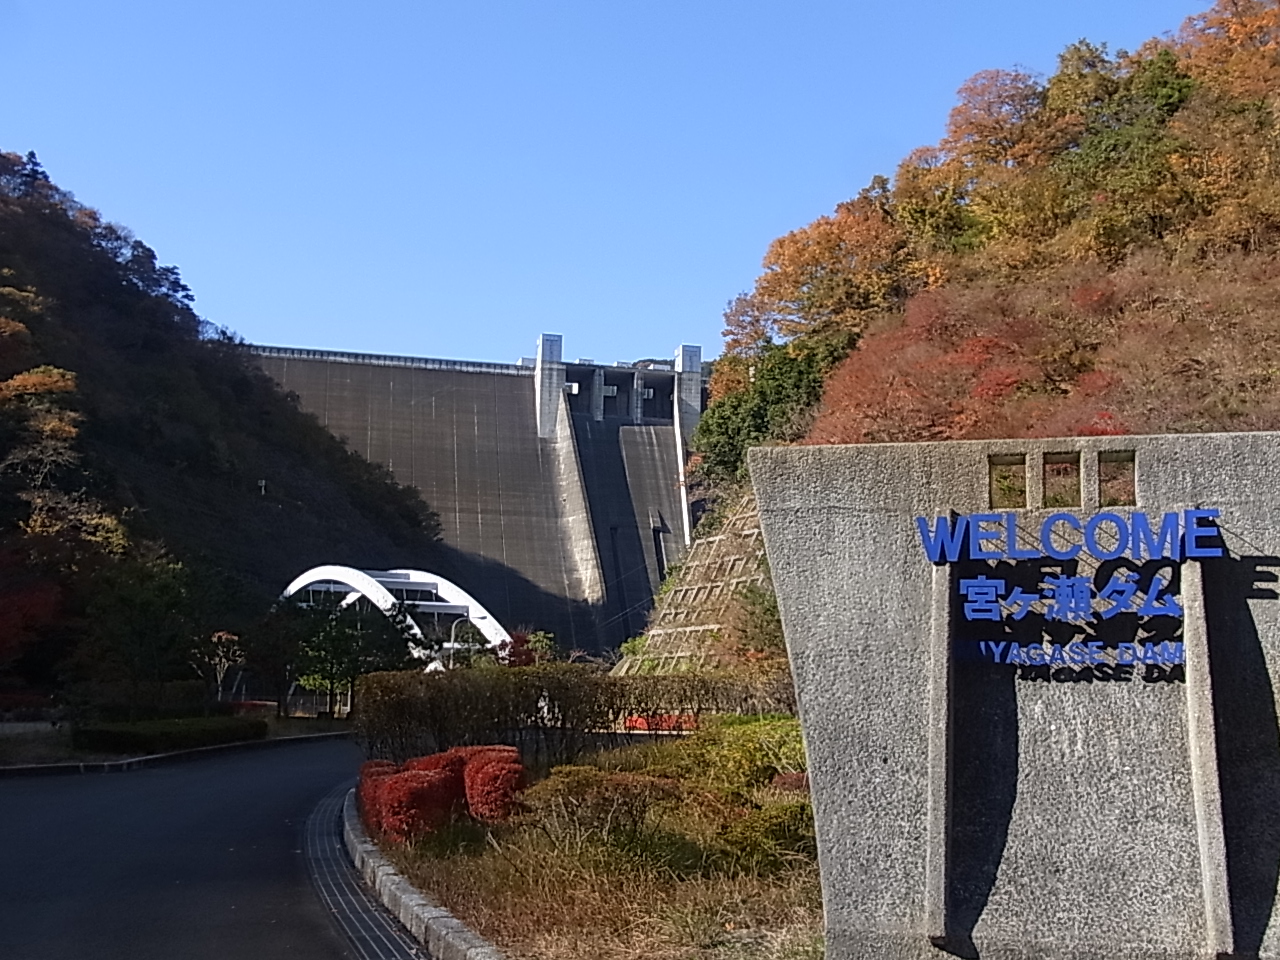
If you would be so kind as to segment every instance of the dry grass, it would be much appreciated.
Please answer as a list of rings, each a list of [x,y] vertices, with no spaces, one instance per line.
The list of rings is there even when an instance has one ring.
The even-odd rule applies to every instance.
[[[586,767],[561,767],[524,794],[524,812],[516,821],[491,828],[465,821],[410,846],[386,844],[383,849],[409,879],[515,960],[818,960],[824,955],[821,889],[806,795],[769,786],[774,770],[749,761],[764,754],[779,736],[778,721],[702,729],[695,735],[609,751],[593,756]]]
[[[516,829],[448,857],[426,848],[389,847],[387,852],[399,869],[417,885],[516,960],[815,960],[823,957],[821,893],[816,863],[800,861],[769,877],[719,874],[682,877],[663,869],[618,859],[615,852],[602,849],[570,857],[532,829]]]

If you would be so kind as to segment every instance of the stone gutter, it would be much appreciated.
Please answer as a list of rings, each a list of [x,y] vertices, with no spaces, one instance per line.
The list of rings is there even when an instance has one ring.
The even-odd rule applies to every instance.
[[[342,811],[344,840],[355,867],[385,906],[409,931],[413,937],[425,945],[432,960],[507,960],[495,946],[472,931],[447,910],[422,894],[391,865],[365,833],[356,809],[355,794],[353,789],[347,795]]]

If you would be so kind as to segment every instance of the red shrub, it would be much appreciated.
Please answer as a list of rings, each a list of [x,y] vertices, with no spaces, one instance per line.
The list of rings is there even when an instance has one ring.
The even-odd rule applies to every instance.
[[[808,773],[802,771],[798,772],[776,774],[770,783],[775,789],[808,793],[810,787]]]
[[[360,776],[362,779],[378,770],[389,770],[396,773],[400,767],[392,761],[383,759],[375,759],[363,763],[360,768]]]
[[[277,701],[255,700],[231,701],[232,714],[237,716],[248,715],[270,715],[275,713],[277,709]],[[375,762],[386,763],[390,761],[373,761]]]
[[[624,729],[630,731],[649,731],[653,732],[692,731],[698,728],[697,716],[690,714],[660,714],[651,716],[641,715],[629,715],[624,720]]]
[[[382,829],[391,839],[401,841],[411,840],[435,829],[447,822],[456,808],[456,789],[447,770],[401,772],[384,778],[379,790],[380,809]]]
[[[465,771],[466,798],[471,815],[477,819],[488,822],[498,822],[508,818],[516,807],[518,793],[524,787],[524,770],[518,760],[507,759],[499,755],[478,756],[467,764]]]
[[[456,770],[460,774],[465,762],[465,757],[452,752],[445,752],[419,757],[411,758],[404,763],[401,769],[406,772],[412,771],[423,772],[438,770]]]
[[[449,755],[462,757],[467,764],[475,758],[489,754],[500,754],[518,760],[519,752],[517,748],[513,746],[498,744],[456,747],[448,751]]]
[[[516,802],[516,795],[523,786],[523,770],[518,749],[510,745],[493,744],[476,746],[456,747],[449,751],[450,755],[463,758],[465,765],[463,771],[465,797],[470,814],[477,819],[491,822],[501,820],[509,816]],[[483,773],[488,767],[497,765],[501,770],[492,773]]]
[[[50,696],[43,694],[19,691],[0,693],[0,711],[45,709],[53,706],[53,702]]]
[[[524,781],[518,750],[513,746],[493,744],[453,748],[446,752],[409,759],[401,768],[386,760],[369,761],[362,766],[358,795],[363,819],[368,829],[383,832],[393,839],[408,840],[436,828],[458,810],[465,808],[477,819],[491,822],[504,819],[510,815]]]
[[[373,760],[362,765],[357,790],[358,808],[366,828],[372,832],[376,832],[382,830],[380,793],[382,782],[389,777],[398,773],[398,767],[394,763],[384,760]]]
[[[405,772],[438,772],[444,776],[446,785],[451,797],[451,803],[455,809],[463,809],[465,805],[464,770],[466,763],[465,757],[446,752],[407,760],[401,769]]]

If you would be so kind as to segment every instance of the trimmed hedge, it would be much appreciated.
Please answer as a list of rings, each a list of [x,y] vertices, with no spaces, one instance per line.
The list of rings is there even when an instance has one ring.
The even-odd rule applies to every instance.
[[[450,777],[448,770],[438,769],[429,771],[406,771],[378,778],[379,821],[381,828],[392,840],[407,841],[438,829],[449,821],[458,805],[458,778]]]
[[[209,702],[209,691],[202,680],[188,681],[168,681],[160,683],[86,682],[72,685],[65,692],[63,699],[71,716],[86,723],[120,724],[163,719],[202,718],[210,716],[230,716],[234,711],[230,702]]]
[[[517,795],[525,786],[524,770],[515,747],[501,751],[488,749],[468,757],[463,769],[465,794],[468,810],[475,819],[485,822],[494,823],[506,820],[515,809]]]
[[[366,825],[373,832],[382,831],[381,815],[381,789],[383,780],[399,773],[400,769],[396,764],[383,760],[373,760],[362,764],[357,789],[357,798],[360,811]]]
[[[501,744],[455,748],[445,753],[413,758],[401,766],[380,759],[363,763],[357,790],[360,812],[367,829],[394,841],[409,842],[437,830],[461,812],[481,822],[494,823],[508,819],[518,808],[518,795],[525,785],[525,775],[516,748]]]
[[[212,717],[187,719],[146,721],[134,723],[92,724],[73,728],[71,737],[73,749],[118,753],[152,754],[238,742],[265,739],[268,732],[267,722],[260,718],[234,717]]]
[[[570,762],[587,749],[629,743],[625,728],[655,730],[670,728],[672,716],[681,717],[682,725],[696,726],[700,717],[710,714],[794,713],[794,692],[789,681],[771,685],[730,674],[688,674],[645,676],[614,676],[587,665],[555,663],[513,668],[459,670],[428,673],[413,671],[374,673],[358,679],[356,730],[370,756],[400,761],[468,744],[503,742],[520,745],[523,756],[550,765]]]

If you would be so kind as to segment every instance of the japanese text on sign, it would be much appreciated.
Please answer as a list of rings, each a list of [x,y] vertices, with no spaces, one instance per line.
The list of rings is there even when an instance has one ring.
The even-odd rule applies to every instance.
[[[959,589],[966,599],[962,606],[965,619],[1001,621],[1008,615],[1014,620],[1022,620],[1031,610],[1033,603],[1042,602],[1045,619],[1074,623],[1092,623],[1099,617],[1105,621],[1123,613],[1135,613],[1141,616],[1182,617],[1183,611],[1177,598],[1167,593],[1165,584],[1155,579],[1145,594],[1139,595],[1137,588],[1138,575],[1130,571],[1119,571],[1113,575],[1105,587],[1096,591],[1090,578],[1082,576],[1051,576],[1046,579],[1041,592],[1027,591],[1016,585],[1007,591],[1005,580],[982,575],[959,580]],[[1102,601],[1104,606],[1095,612],[1095,599]]]

